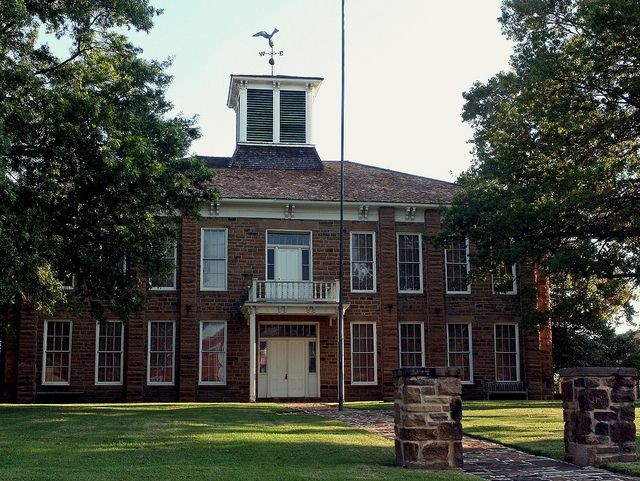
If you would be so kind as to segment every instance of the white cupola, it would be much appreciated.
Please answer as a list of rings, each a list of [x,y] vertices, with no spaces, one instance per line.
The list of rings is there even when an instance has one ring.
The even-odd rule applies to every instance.
[[[318,77],[232,75],[231,78],[227,105],[236,112],[236,143],[298,145],[310,145],[312,141],[312,103],[323,79]]]

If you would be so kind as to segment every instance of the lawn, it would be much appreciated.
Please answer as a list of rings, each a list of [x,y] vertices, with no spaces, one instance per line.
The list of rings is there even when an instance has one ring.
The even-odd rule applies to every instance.
[[[316,416],[289,414],[275,404],[125,404],[121,405],[60,405],[54,406],[0,405],[0,481],[35,480],[86,481],[191,480],[354,480],[472,481],[480,479],[457,472],[439,472],[411,471],[393,467],[394,453],[391,441],[339,422]]]

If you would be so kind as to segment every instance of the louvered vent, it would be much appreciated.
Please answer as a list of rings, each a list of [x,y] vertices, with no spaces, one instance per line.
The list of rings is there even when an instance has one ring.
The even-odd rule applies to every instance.
[[[273,95],[272,90],[254,89],[247,89],[247,141],[269,142],[273,142]]]
[[[280,93],[280,141],[288,143],[306,143],[306,124],[305,120],[306,114],[306,95],[304,91],[290,91],[282,90]]]

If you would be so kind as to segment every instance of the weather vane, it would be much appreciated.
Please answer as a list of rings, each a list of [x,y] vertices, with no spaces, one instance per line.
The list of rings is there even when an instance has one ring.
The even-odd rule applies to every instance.
[[[271,75],[274,76],[274,65],[275,63],[274,56],[283,56],[284,54],[282,50],[278,51],[274,51],[274,44],[272,38],[279,30],[275,27],[273,31],[270,35],[265,31],[261,31],[254,34],[253,37],[263,37],[267,39],[271,50],[270,52],[264,51],[259,52],[259,55],[262,56],[269,55],[269,63],[271,66]]]

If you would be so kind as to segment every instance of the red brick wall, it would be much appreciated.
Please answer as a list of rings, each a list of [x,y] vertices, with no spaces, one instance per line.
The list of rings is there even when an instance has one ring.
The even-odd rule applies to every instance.
[[[265,279],[265,246],[267,229],[311,230],[312,234],[313,280],[330,281],[338,278],[338,238],[336,221],[322,221],[228,218],[206,218],[199,221],[186,217],[183,221],[176,291],[150,291],[146,310],[130,320],[126,328],[124,384],[120,387],[94,386],[95,322],[82,312],[73,325],[72,382],[68,389],[84,400],[141,401],[170,400],[193,401],[247,401],[249,397],[249,326],[241,310],[247,298],[247,289],[253,278]],[[434,209],[425,213],[425,223],[395,223],[393,208],[380,208],[378,222],[347,222],[345,237],[344,284],[345,303],[350,304],[345,316],[345,399],[390,399],[392,394],[392,371],[398,364],[398,321],[425,322],[426,365],[442,366],[447,364],[446,322],[471,322],[473,331],[474,369],[475,384],[464,388],[465,396],[480,396],[480,381],[494,379],[495,364],[493,340],[494,323],[517,321],[515,308],[516,296],[493,295],[489,283],[473,285],[471,295],[447,295],[445,291],[443,251],[423,242],[424,294],[397,294],[396,232],[436,233],[440,228],[440,216]],[[62,387],[41,387],[43,321],[23,310],[16,342],[18,353],[9,356],[17,362],[17,399],[29,403],[36,398],[35,393],[49,390],[64,391]],[[147,386],[147,324],[153,320],[171,320],[176,322],[175,386]],[[223,320],[227,322],[227,386],[198,386],[199,327],[202,320]],[[228,284],[226,292],[200,291],[200,237],[202,227],[228,228]],[[375,321],[377,332],[378,384],[373,386],[351,386],[350,322]],[[550,393],[550,344],[547,333],[521,333],[521,376],[530,382],[532,397],[547,397]],[[350,293],[350,252],[349,231],[375,231],[376,239],[377,271],[376,293]],[[317,321],[320,327],[320,381],[322,399],[337,400],[337,344],[336,321],[328,318],[281,316],[278,322]],[[62,313],[57,319],[70,318]]]

